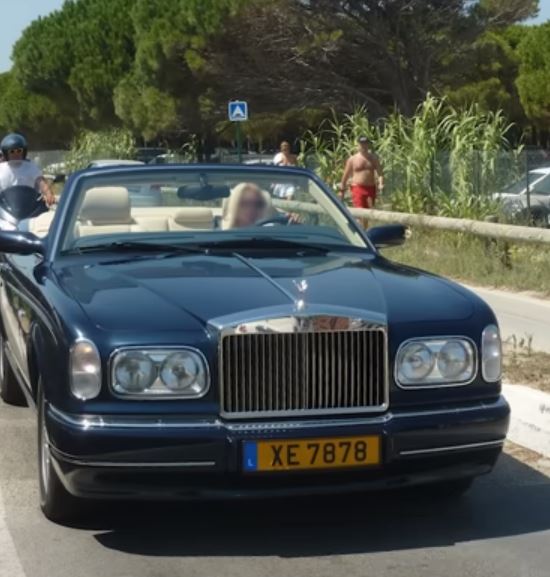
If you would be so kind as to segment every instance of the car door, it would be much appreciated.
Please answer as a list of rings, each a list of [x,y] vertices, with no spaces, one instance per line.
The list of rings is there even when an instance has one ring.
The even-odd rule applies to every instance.
[[[0,307],[5,336],[6,353],[13,367],[26,383],[30,382],[28,355],[28,344],[33,320],[36,314],[34,298],[29,288],[33,283],[33,271],[41,260],[36,256],[5,255],[0,262]]]

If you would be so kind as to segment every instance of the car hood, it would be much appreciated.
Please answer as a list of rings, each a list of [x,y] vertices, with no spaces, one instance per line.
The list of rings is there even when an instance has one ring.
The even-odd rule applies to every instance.
[[[416,270],[394,264],[376,255],[340,254],[291,257],[286,254],[252,258],[234,254],[225,256],[189,255],[138,259],[115,262],[66,264],[54,270],[61,288],[78,302],[93,324],[100,329],[111,331],[163,331],[206,330],[207,325],[220,318],[261,318],[261,314],[283,316],[297,310],[338,314],[359,314],[383,322],[451,321],[468,318],[474,313],[474,296],[453,283]]]

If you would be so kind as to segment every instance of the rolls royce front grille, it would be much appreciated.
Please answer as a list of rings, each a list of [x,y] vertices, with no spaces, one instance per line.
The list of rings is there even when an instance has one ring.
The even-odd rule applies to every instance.
[[[222,338],[220,357],[220,373],[222,416],[237,418],[297,415],[366,412],[383,410],[387,405],[387,385],[386,336],[384,330],[379,328],[371,330],[324,332],[250,334],[231,334]]]

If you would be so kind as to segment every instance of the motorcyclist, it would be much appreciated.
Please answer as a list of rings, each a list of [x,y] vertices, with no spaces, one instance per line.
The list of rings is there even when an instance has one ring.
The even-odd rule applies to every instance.
[[[50,183],[45,179],[39,166],[34,162],[27,159],[28,145],[25,137],[17,133],[11,133],[4,137],[0,144],[0,148],[5,161],[0,163],[0,191],[15,186],[26,186],[37,189],[41,195],[46,204],[50,207],[55,201],[55,197],[51,189]]]

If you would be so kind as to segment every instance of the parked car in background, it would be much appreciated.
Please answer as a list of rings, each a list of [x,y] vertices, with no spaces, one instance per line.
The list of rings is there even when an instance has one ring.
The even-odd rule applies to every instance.
[[[550,167],[541,167],[528,172],[528,182],[526,177],[521,178],[508,186],[501,192],[494,194],[494,198],[501,202],[504,215],[511,220],[528,223],[547,228],[550,224]],[[528,201],[528,188],[529,190],[529,204]]]
[[[135,158],[140,161],[146,164],[150,162],[156,157],[165,154],[169,151],[163,147],[143,147],[136,150]]]
[[[57,210],[27,221],[28,231],[0,231],[0,304],[2,308],[0,350],[0,394],[7,403],[27,402],[37,410],[39,495],[43,513],[57,522],[79,514],[83,499],[175,499],[326,494],[431,484],[433,493],[449,497],[467,490],[476,476],[490,472],[503,448],[509,421],[509,406],[501,394],[501,343],[495,314],[480,298],[454,282],[387,260],[379,250],[405,242],[405,228],[398,225],[362,229],[341,202],[313,172],[288,167],[199,165],[127,166],[88,169],[70,176]],[[159,186],[164,196],[163,206],[142,207],[131,204],[130,188]],[[294,187],[299,206],[265,192],[272,186]]]
[[[182,155],[177,154],[173,153],[162,154],[157,156],[150,160],[148,164],[182,164],[187,162],[187,158]]]

